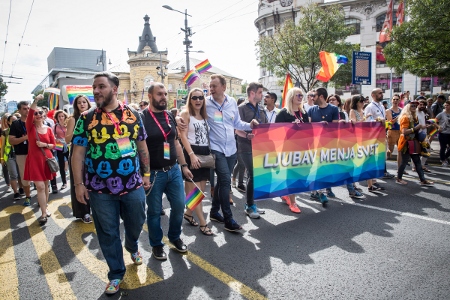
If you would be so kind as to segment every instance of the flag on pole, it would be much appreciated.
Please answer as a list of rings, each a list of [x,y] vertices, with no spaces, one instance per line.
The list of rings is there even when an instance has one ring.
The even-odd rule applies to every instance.
[[[196,65],[195,66],[196,71],[200,74],[207,72],[212,66],[209,61],[208,59],[207,59],[202,62]]]
[[[48,100],[49,104],[49,110],[53,110],[57,108],[59,105],[59,98],[60,96],[56,94],[50,93]]]
[[[399,5],[397,9],[396,15],[397,21],[396,25],[399,26],[403,23],[404,19],[404,0],[402,0]]]
[[[189,86],[193,84],[199,77],[195,71],[193,70],[191,70],[187,72],[183,79],[184,82]]]
[[[348,62],[348,58],[346,56],[337,54],[335,53],[331,53],[323,51],[322,50],[319,54],[321,63],[322,63],[322,67],[321,68],[316,76],[317,79],[324,82],[328,82],[333,76],[342,64],[346,64]]]
[[[124,104],[128,104],[127,93],[126,89],[124,89],[124,98],[123,102]]]
[[[393,6],[394,8],[393,0],[390,0],[390,1],[383,26],[380,32],[379,38],[379,42],[381,43],[386,42],[390,40],[390,31],[392,30],[393,24]]]
[[[193,190],[186,196],[185,203],[186,207],[190,209],[190,210],[194,210],[197,205],[202,201],[205,196],[199,189],[196,185]]]
[[[143,88],[141,97],[141,101],[143,101],[144,97],[145,89]]]
[[[281,106],[280,108],[284,108],[285,107],[287,92],[288,94],[289,89],[293,88],[294,86],[292,82],[291,77],[289,73],[287,73],[284,86],[283,89],[282,95]]]

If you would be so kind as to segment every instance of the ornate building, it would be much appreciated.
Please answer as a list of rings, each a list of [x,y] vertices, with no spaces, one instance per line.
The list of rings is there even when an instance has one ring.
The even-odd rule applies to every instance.
[[[376,87],[382,88],[385,92],[385,97],[391,97],[391,91],[395,93],[409,90],[413,96],[422,91],[435,93],[450,89],[449,85],[441,82],[436,78],[420,78],[408,73],[397,74],[386,65],[385,59],[382,53],[383,45],[379,43],[379,36],[386,14],[390,0],[344,0],[329,2],[322,0],[259,0],[258,16],[254,23],[260,36],[273,35],[275,26],[283,24],[288,19],[298,22],[301,17],[299,8],[313,2],[323,6],[335,4],[340,4],[345,12],[346,24],[354,29],[354,33],[347,38],[348,42],[361,45],[361,51],[372,52],[372,72],[371,85],[362,85],[362,93],[367,96]],[[281,96],[282,87],[277,85],[278,78],[267,70],[261,68],[259,81],[270,90]],[[329,88],[329,92],[334,92],[348,98],[351,94],[361,93],[361,86],[348,85],[341,87]],[[394,5],[393,24],[396,25],[396,10],[400,1],[396,0]]]

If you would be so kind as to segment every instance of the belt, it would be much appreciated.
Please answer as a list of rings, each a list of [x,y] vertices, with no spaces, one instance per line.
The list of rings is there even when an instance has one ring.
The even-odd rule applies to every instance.
[[[176,163],[170,166],[166,166],[160,169],[151,169],[151,171],[160,172],[160,171],[165,172],[167,172],[173,168],[176,164]]]

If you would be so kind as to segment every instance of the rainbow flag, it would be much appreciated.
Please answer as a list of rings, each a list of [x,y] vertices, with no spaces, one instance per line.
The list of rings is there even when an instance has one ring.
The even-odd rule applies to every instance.
[[[60,96],[56,94],[50,93],[48,100],[49,104],[49,110],[53,110],[57,108],[58,108],[59,104],[59,98]]]
[[[127,92],[125,88],[124,91],[124,98],[123,102],[124,104],[128,104]]]
[[[197,205],[202,201],[205,196],[199,189],[195,186],[193,190],[186,196],[185,203],[186,207],[190,209],[190,210],[194,210]]]
[[[93,93],[92,86],[88,85],[66,85],[65,87],[68,98],[70,104],[74,104],[73,103],[74,100],[77,95],[84,95],[88,98],[90,102],[94,102],[94,97]]]
[[[252,145],[254,176],[254,199],[257,200],[321,189],[369,179],[382,177],[384,173],[386,146],[385,140],[386,136],[384,125],[379,122],[362,122],[357,124],[346,123],[330,123],[326,125],[319,123],[294,124],[288,123],[261,124],[253,131],[255,136],[252,140]]]
[[[207,72],[212,66],[207,58],[206,60],[196,65],[195,66],[196,71],[200,74]]]
[[[292,82],[291,77],[289,73],[287,73],[283,90],[282,95],[281,103],[281,107],[279,108],[284,108],[285,106],[286,96],[289,90],[290,89],[294,87],[294,86]]]
[[[435,125],[428,135],[428,137],[432,137],[434,135],[438,132],[439,121],[435,118],[433,119],[431,119],[427,120],[427,123]]]
[[[189,86],[193,84],[199,77],[195,72],[194,70],[191,70],[187,72],[183,79],[184,82]]]
[[[331,79],[338,69],[342,64],[347,64],[348,60],[349,59],[345,56],[334,53],[324,52],[326,51],[322,51],[319,53],[321,64],[322,62],[322,66],[321,68],[316,76],[317,79],[324,82],[328,82]]]

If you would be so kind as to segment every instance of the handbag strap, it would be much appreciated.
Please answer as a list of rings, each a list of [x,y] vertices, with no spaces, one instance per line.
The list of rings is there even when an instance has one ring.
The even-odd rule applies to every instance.
[[[37,129],[35,126],[35,130],[36,136],[38,141],[40,141],[39,136],[37,130]],[[45,153],[45,151],[41,148],[43,147],[39,147],[39,148],[42,152],[46,159],[48,159],[48,158]]]
[[[209,132],[208,125],[205,119],[204,120],[206,127],[207,134],[208,144],[209,151],[211,154],[211,148],[210,143]]]

